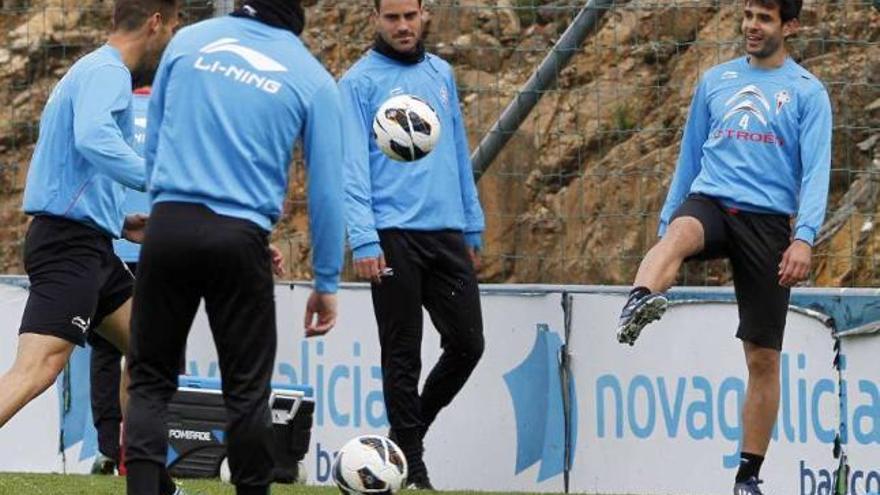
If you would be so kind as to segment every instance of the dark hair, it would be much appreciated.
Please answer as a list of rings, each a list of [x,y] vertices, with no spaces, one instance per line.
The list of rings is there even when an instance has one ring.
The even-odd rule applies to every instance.
[[[746,0],[748,1],[752,1],[766,8],[778,7],[780,12],[780,17],[783,24],[793,19],[799,18],[802,7],[803,0]]]
[[[178,6],[178,0],[115,0],[113,16],[113,31],[134,31],[141,27],[147,19],[157,12],[161,14],[166,22],[173,15]]]
[[[382,0],[374,0],[375,11],[376,9],[377,13],[380,9],[381,4]],[[421,9],[422,4],[422,0],[418,0],[418,4]]]

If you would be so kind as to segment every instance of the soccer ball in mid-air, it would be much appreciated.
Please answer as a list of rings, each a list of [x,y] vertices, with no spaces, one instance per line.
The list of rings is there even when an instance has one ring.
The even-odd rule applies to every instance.
[[[399,95],[391,98],[381,105],[373,120],[373,134],[379,148],[389,157],[398,161],[414,161],[423,158],[433,150],[440,137],[441,131],[440,121],[435,111],[426,101],[411,95]]]
[[[366,435],[354,438],[344,445],[337,455],[332,470],[332,477],[342,493],[350,495],[373,494],[393,494],[398,492],[406,480],[407,472],[407,464],[404,454],[396,444],[384,437],[372,435]]]

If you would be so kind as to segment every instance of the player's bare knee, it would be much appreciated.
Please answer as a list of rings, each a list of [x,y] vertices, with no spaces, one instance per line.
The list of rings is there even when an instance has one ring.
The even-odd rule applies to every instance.
[[[747,366],[751,377],[760,378],[770,378],[774,379],[778,375],[780,363],[780,353],[774,349],[766,348],[762,348],[755,346],[749,346],[749,350],[747,350],[746,355]]]
[[[67,363],[68,354],[54,353],[44,357],[40,370],[37,374],[40,381],[40,384],[46,387],[52,384],[56,378],[63,370]]]
[[[677,218],[670,224],[666,234],[661,240],[670,251],[683,258],[694,254],[702,249],[704,242],[704,237],[703,226],[696,218],[684,216]]]
[[[68,352],[49,350],[51,349],[41,349],[33,347],[29,347],[26,349],[20,349],[13,365],[13,370],[30,375],[34,375],[43,370],[50,372],[54,370],[56,374],[61,371],[67,362]]]
[[[53,383],[58,375],[65,367],[67,360],[67,354],[60,355],[56,353],[44,353],[39,355],[25,355],[19,354],[14,363],[10,371],[16,378],[17,382],[25,384],[29,389],[33,389],[37,393],[41,392]]]

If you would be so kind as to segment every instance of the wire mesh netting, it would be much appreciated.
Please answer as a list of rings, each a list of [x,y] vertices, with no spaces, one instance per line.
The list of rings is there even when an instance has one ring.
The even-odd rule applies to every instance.
[[[568,66],[556,68],[557,78],[497,158],[483,172],[479,186],[488,223],[480,279],[491,282],[629,284],[642,256],[656,239],[657,219],[675,166],[681,134],[694,84],[703,70],[741,54],[741,1],[632,0],[611,2]],[[815,251],[813,285],[880,285],[875,220],[880,212],[877,183],[880,160],[880,14],[876,1],[806,1],[799,34],[788,42],[792,56],[826,83],[835,110],[833,172],[828,216]],[[0,29],[0,273],[22,273],[20,251],[27,225],[20,204],[28,163],[37,136],[39,115],[49,91],[75,59],[102,43],[108,29],[112,1],[104,0],[3,0]],[[478,143],[587,2],[570,0],[426,0],[428,49],[448,60],[455,68],[472,148]],[[369,48],[373,38],[372,1],[308,1],[308,27],[303,39],[337,77]],[[290,277],[308,278],[310,253],[302,167],[296,167],[284,218],[273,236],[287,254]],[[729,283],[726,262],[688,263],[678,282],[697,285]],[[191,22],[230,11],[231,1],[183,1],[184,21]]]

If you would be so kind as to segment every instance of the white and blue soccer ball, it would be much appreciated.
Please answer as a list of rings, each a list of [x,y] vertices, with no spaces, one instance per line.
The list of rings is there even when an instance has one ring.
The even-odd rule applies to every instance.
[[[332,478],[343,494],[351,495],[376,494],[393,494],[398,492],[405,482],[408,469],[404,454],[394,442],[382,436],[366,435],[357,437],[346,443],[338,453],[332,469]]]
[[[441,126],[437,114],[430,104],[420,98],[410,95],[399,95],[391,98],[381,105],[373,120],[373,135],[378,146],[386,156],[397,161],[408,162],[418,160],[426,156],[434,149],[441,135]]]

